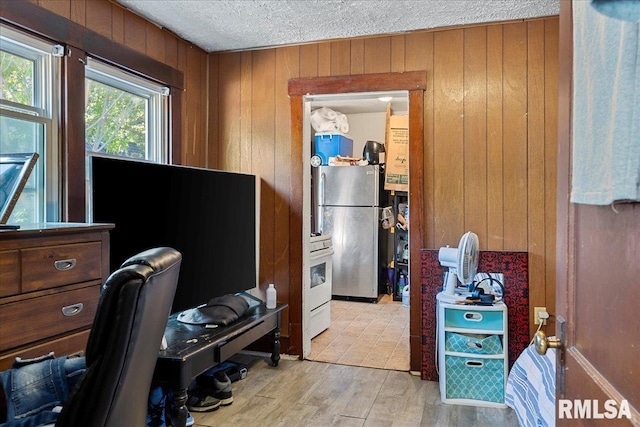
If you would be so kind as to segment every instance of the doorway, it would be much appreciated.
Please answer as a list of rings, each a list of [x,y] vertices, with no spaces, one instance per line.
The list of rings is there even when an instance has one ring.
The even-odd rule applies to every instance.
[[[310,117],[312,112],[320,108],[327,109],[333,113],[344,116],[348,131],[345,136],[352,140],[352,150],[347,156],[359,158],[367,141],[385,141],[388,108],[393,115],[407,116],[409,100],[407,90],[401,91],[307,95],[303,97],[303,169],[306,173],[303,182],[303,272],[313,267],[310,252],[304,249],[318,232],[333,237],[335,253],[333,294],[352,296],[330,301],[323,310],[331,319],[329,330],[312,340],[319,332],[314,326],[320,316],[312,298],[313,286],[311,275],[303,275],[303,357],[330,362],[392,369],[409,370],[409,309],[384,292],[387,265],[393,262],[395,247],[393,228],[383,229],[379,223],[380,209],[392,205],[392,191],[385,190],[383,166],[366,166],[379,169],[378,179],[363,181],[372,185],[346,193],[357,192],[360,197],[352,204],[359,205],[367,201],[374,204],[373,208],[350,207],[330,208],[353,213],[357,221],[344,218],[345,223],[337,221],[331,229],[323,231],[314,196],[314,187],[323,186],[318,180],[319,170],[331,177],[333,172],[354,172],[354,174],[338,174],[332,184],[350,186],[340,181],[340,177],[353,181],[358,176],[368,176],[369,171],[357,166],[348,169],[312,166],[313,130]],[[356,280],[364,283],[373,300],[380,299],[380,306],[357,300]],[[345,193],[345,189],[334,192],[336,185],[323,190],[327,195]],[[362,195],[370,190],[379,197],[369,200]],[[351,285],[353,293],[348,293],[344,285]],[[361,210],[372,211],[373,215],[365,215]],[[379,351],[374,351],[374,347],[379,339]],[[371,190],[373,186],[380,186],[378,191]]]
[[[423,127],[424,91],[426,87],[426,71],[421,71],[410,72],[290,79],[289,84],[289,92],[291,112],[291,184],[289,249],[290,247],[290,283],[300,283],[300,287],[291,287],[290,300],[292,307],[290,319],[291,331],[290,342],[291,350],[303,358],[303,281],[306,264],[303,266],[304,253],[309,252],[302,235],[309,235],[307,221],[304,212],[304,205],[310,202],[305,199],[306,178],[305,159],[309,159],[310,150],[305,141],[304,115],[311,112],[305,110],[304,96],[324,94],[365,93],[397,91],[407,91],[409,102],[409,153],[411,191],[409,195],[409,204],[416,207],[412,209],[412,226],[410,230],[410,283],[420,283],[420,250],[423,246],[422,220],[423,222],[423,170],[424,131]],[[420,300],[419,287],[415,286],[411,288],[411,300],[419,302],[410,306],[410,369],[415,372],[421,369]]]

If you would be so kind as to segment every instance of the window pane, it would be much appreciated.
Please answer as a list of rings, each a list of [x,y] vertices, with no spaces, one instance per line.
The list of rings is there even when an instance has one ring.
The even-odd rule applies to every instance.
[[[147,146],[147,121],[148,99],[100,82],[90,79],[86,79],[87,102],[85,114],[86,129],[85,133],[86,151],[106,153],[123,156],[142,159],[146,158]]]
[[[35,66],[34,61],[4,51],[0,51],[1,71],[0,86],[2,99],[16,103],[25,105],[34,106],[34,72]]]
[[[37,152],[42,154],[44,143],[45,125],[43,124],[0,115],[0,154]],[[10,224],[30,223],[39,222],[44,195],[43,175],[44,169],[42,157],[38,160],[13,210],[8,222]]]

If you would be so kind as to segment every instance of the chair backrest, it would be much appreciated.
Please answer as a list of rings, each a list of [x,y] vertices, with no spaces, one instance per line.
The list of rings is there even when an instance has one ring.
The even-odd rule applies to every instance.
[[[104,285],[86,349],[87,371],[64,405],[56,424],[60,427],[93,426],[126,427],[145,427],[149,392],[157,357],[175,293],[182,257],[175,249],[163,247],[145,251],[125,261],[121,268],[111,274]]]

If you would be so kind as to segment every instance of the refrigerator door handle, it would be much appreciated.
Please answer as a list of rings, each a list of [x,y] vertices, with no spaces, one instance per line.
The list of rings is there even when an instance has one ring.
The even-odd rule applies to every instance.
[[[323,171],[320,176],[319,189],[320,189],[319,194],[319,202],[318,200],[319,210],[318,215],[319,231],[323,234],[324,224],[324,215],[325,193],[325,187],[326,175]]]

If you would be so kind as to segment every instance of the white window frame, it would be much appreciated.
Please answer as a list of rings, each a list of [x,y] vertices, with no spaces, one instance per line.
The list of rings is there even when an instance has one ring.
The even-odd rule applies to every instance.
[[[44,125],[44,131],[42,143],[36,149],[40,157],[40,165],[36,165],[32,173],[35,177],[37,187],[43,189],[39,194],[37,213],[37,222],[52,221],[58,221],[60,217],[60,186],[58,122],[58,104],[54,100],[59,99],[60,63],[60,58],[53,56],[53,50],[61,48],[51,43],[0,24],[0,50],[8,52],[34,61],[34,101],[32,106],[12,102],[4,99],[0,99],[0,113],[4,116]]]
[[[168,163],[170,142],[169,133],[169,88],[143,78],[124,71],[116,67],[104,63],[92,58],[87,58],[87,63],[85,67],[85,78],[109,85],[147,99],[149,103],[146,142],[145,160],[157,163]],[[95,154],[91,151],[87,151],[86,155]]]

